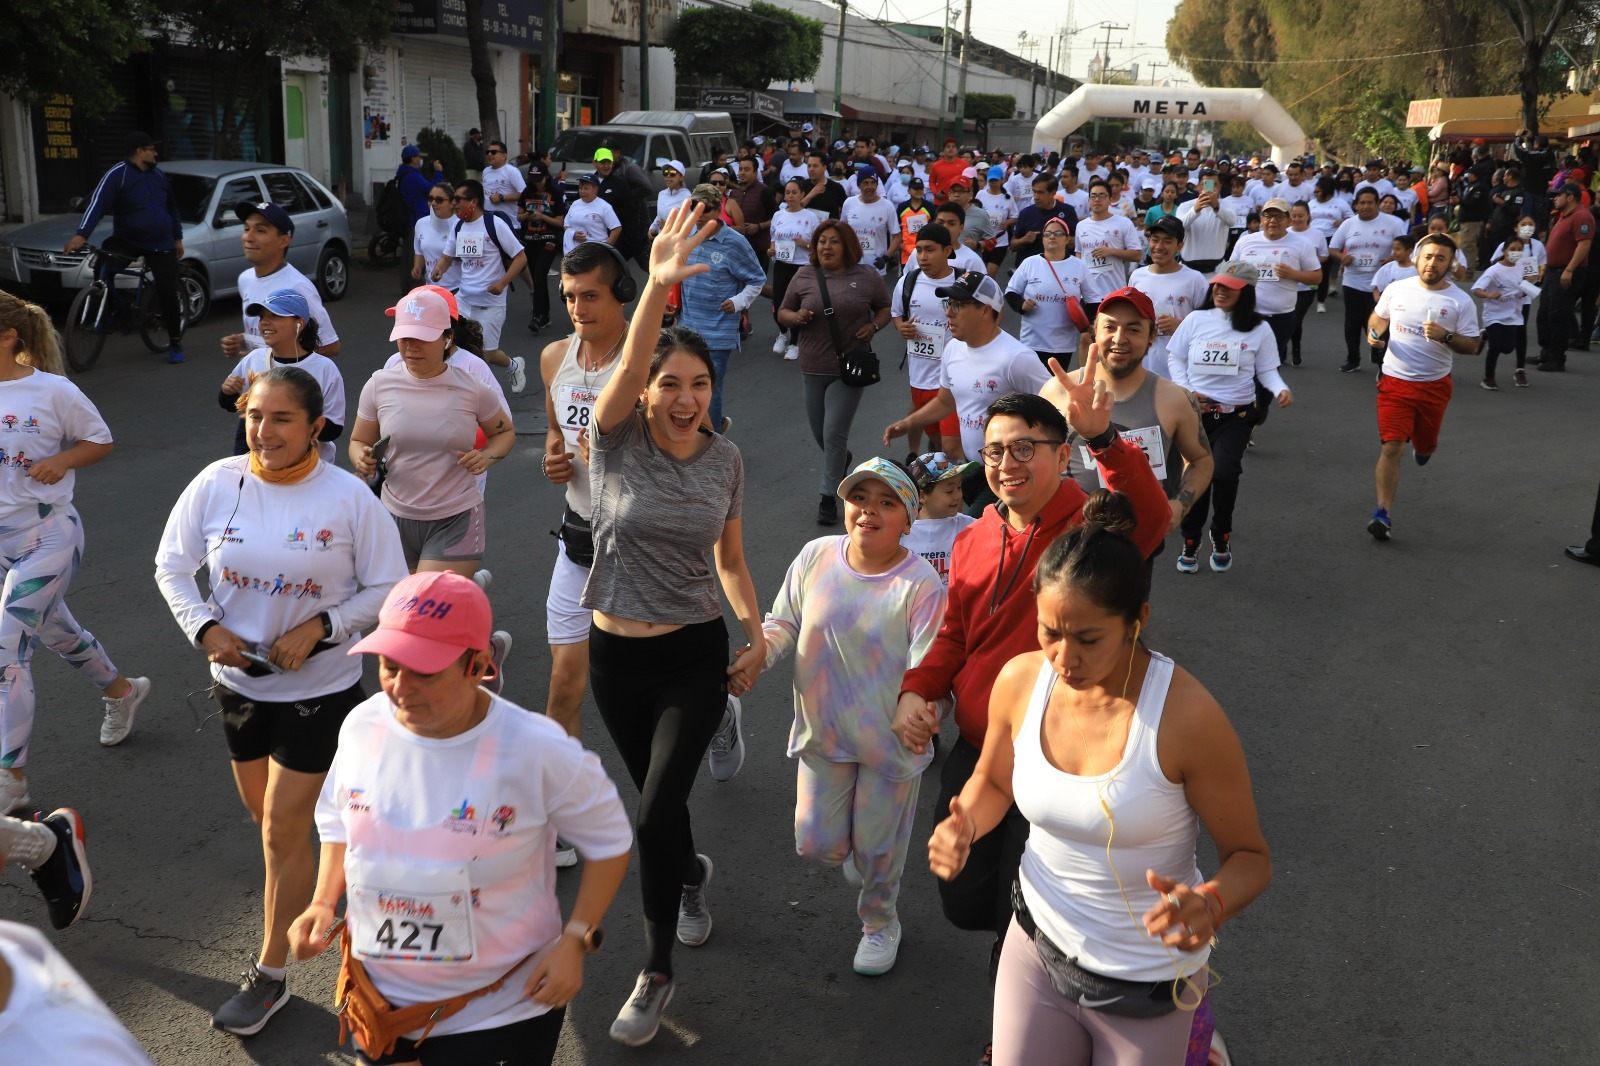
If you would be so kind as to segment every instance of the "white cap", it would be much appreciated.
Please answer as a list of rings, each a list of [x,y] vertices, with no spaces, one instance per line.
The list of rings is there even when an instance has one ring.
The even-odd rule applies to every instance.
[[[670,168],[682,175],[686,174],[685,166],[682,162],[675,159],[670,159],[662,162],[662,169]]]
[[[814,125],[808,122],[801,125],[801,132],[806,133],[810,133],[814,131]]]

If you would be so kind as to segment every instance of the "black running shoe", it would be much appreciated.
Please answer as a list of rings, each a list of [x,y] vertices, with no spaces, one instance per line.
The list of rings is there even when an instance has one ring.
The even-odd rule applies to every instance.
[[[80,920],[90,899],[92,887],[92,877],[86,854],[84,829],[80,816],[71,808],[59,808],[42,821],[57,837],[57,846],[51,856],[31,874],[46,901],[52,926],[58,930],[66,929]]]

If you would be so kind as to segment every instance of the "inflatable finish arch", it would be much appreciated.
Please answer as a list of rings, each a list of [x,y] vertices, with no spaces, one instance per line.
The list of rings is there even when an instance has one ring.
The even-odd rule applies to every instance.
[[[1039,121],[1033,137],[1035,146],[1058,149],[1065,139],[1087,121],[1097,117],[1115,119],[1161,118],[1212,121],[1245,121],[1250,123],[1272,144],[1272,158],[1280,167],[1306,151],[1306,139],[1302,128],[1272,96],[1262,89],[1240,89],[1093,84],[1085,84],[1068,96]]]

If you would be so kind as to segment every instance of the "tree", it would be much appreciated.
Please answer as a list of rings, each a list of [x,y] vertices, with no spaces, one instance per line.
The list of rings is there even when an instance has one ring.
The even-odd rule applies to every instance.
[[[966,98],[965,118],[980,122],[996,119],[1012,119],[1016,112],[1016,101],[1014,95],[969,92]]]
[[[27,103],[61,94],[70,96],[81,114],[96,118],[115,107],[119,99],[108,74],[131,55],[148,47],[142,28],[146,15],[142,0],[9,0],[6,30],[0,49],[0,92]]]
[[[822,58],[823,23],[758,0],[746,11],[721,6],[682,9],[670,38],[678,73],[692,79],[718,79],[747,89],[764,90],[775,82],[804,81],[815,76]]]
[[[393,7],[392,0],[263,0],[237,4],[219,4],[211,0],[167,0],[160,11],[169,29],[182,31],[180,39],[209,54],[213,95],[214,156],[236,158],[243,154],[243,133],[251,118],[258,112],[268,92],[278,92],[277,62],[282,59],[326,55],[336,71],[353,69],[363,49],[388,36]]]
[[[491,58],[483,25],[482,0],[464,0],[471,69],[476,91],[480,127],[485,143],[503,138],[499,125],[496,87]]]
[[[1540,125],[1541,72],[1547,52],[1561,23],[1572,11],[1574,0],[1547,0],[1537,5],[1545,10],[1537,13],[1534,0],[1495,0],[1498,6],[1512,25],[1521,44],[1521,61],[1517,80],[1522,109],[1523,125],[1532,132],[1537,132]]]

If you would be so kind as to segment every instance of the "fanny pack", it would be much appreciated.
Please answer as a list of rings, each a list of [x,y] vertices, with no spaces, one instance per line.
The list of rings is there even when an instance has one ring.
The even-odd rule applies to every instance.
[[[567,557],[573,562],[585,568],[591,568],[594,560],[594,543],[591,523],[585,520],[568,506],[565,505],[559,530],[550,532],[564,545]]]
[[[1038,929],[1030,914],[1018,880],[1013,880],[1011,888],[1012,907],[1018,924],[1034,943],[1041,962],[1058,994],[1080,1006],[1116,1016],[1146,1019],[1161,1017],[1177,1009],[1178,980],[1148,983],[1122,981],[1085,970]]]
[[[477,990],[445,999],[396,1008],[389,1004],[372,982],[363,964],[352,955],[350,926],[347,921],[341,931],[341,967],[336,981],[335,1002],[340,1024],[339,1044],[352,1035],[365,1057],[376,1060],[391,1054],[404,1033],[421,1028],[422,1033],[413,1046],[420,1046],[437,1023],[454,1015],[475,999],[499,990],[508,978],[532,956],[525,957],[493,983]]]

